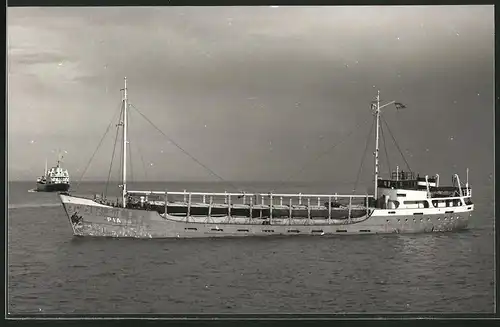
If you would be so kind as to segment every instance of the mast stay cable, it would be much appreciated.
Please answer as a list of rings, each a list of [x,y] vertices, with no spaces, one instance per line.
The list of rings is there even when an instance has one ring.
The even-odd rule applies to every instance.
[[[383,130],[384,130],[381,126],[380,130],[384,147],[384,152],[385,150],[387,164],[388,172],[388,176],[391,176],[391,171],[389,158],[387,149],[386,142]]]
[[[356,130],[359,128],[362,123],[366,123],[366,119],[365,121],[358,123],[352,130],[336,143],[335,143],[328,149],[320,154],[312,160],[303,165],[300,170],[299,170],[295,173],[291,174],[288,178],[279,183],[277,187],[279,187],[288,182],[294,177],[298,175],[304,171],[307,167],[316,162],[325,155],[328,154],[334,149],[338,146],[345,142],[350,135]]]
[[[129,155],[130,171],[130,182],[134,182],[133,165],[132,158],[132,148],[129,142],[128,144]]]
[[[129,139],[127,143],[128,145],[128,149],[130,168],[130,182],[134,182],[133,168],[132,155],[132,150],[131,152],[132,147]],[[127,120],[129,123],[129,125],[130,125],[131,120],[130,119],[130,111],[127,111]],[[130,126],[126,126],[128,130]]]
[[[142,163],[144,172],[144,176],[146,182],[147,180],[147,172],[146,167],[142,153],[139,146],[136,147],[136,148],[139,153]]]
[[[221,180],[221,181],[226,183],[230,185],[232,187],[237,190],[239,188],[235,186],[235,185],[228,181],[227,181],[209,168],[185,150],[161,130],[149,119],[136,107],[131,102],[129,106],[133,107],[136,111],[138,113],[154,128],[166,138],[175,146],[194,161],[204,168],[214,176]]]
[[[137,146],[135,141],[131,143],[129,143],[129,151],[130,155],[129,159],[131,164],[131,178],[133,182],[133,178],[132,155],[132,148],[133,148],[135,149],[133,150],[138,152],[141,160],[144,173],[144,181],[148,180],[147,179],[147,174],[146,167],[142,153],[139,146]],[[134,136],[130,138],[133,140],[136,140],[135,136],[138,135],[134,133],[133,135],[129,129],[129,135]],[[133,111],[128,111],[129,118],[128,120],[130,123],[131,119],[130,118],[132,114],[130,113]]]
[[[376,117],[374,117],[370,130],[367,136],[365,147],[358,171],[354,186],[353,191],[354,193],[357,189],[359,179],[362,169],[366,155],[369,143],[373,129],[374,125],[375,125]]]
[[[105,187],[104,198],[107,198],[107,192],[111,174],[112,168],[113,163],[115,155],[117,140],[118,142],[119,124],[117,124],[116,127],[116,133],[115,138],[111,160],[109,169],[108,174],[106,185]],[[123,113],[122,109],[120,112],[119,122],[120,121],[121,121]]]
[[[412,172],[412,171],[406,159],[399,146],[390,129],[384,117],[382,115],[381,117],[387,128],[393,140],[393,141],[401,155],[409,171]]]
[[[114,114],[104,134],[98,144],[93,154],[87,164],[79,179],[75,188],[75,191],[79,186],[83,178],[91,163],[97,152],[102,144],[103,141],[110,129],[116,116],[121,110],[121,102],[118,108],[117,113]]]

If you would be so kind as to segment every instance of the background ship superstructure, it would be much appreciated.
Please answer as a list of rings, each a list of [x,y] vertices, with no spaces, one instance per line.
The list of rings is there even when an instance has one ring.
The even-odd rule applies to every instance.
[[[45,164],[45,168],[44,175],[37,178],[37,184],[36,190],[39,192],[65,192],[69,190],[70,186],[70,178],[68,170],[62,167],[61,164],[63,156],[60,153],[59,155],[56,166],[47,169],[47,161]]]

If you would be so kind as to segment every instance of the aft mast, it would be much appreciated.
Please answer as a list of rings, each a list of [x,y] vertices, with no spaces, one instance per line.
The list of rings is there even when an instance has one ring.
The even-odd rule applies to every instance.
[[[376,106],[373,106],[373,102],[371,107],[375,110],[376,120],[376,126],[375,149],[375,154],[374,152],[375,160],[374,186],[374,197],[377,201],[378,193],[378,187],[379,165],[379,141],[380,121],[381,109],[387,106],[394,104],[396,107],[396,109],[405,108],[406,106],[401,103],[394,100],[387,103],[383,105],[380,105],[380,92],[378,89],[376,100]]]
[[[127,79],[125,76],[124,81],[124,87],[123,92],[124,90],[123,107],[123,120],[122,124],[123,132],[123,140],[122,163],[123,163],[122,170],[122,206],[125,208],[127,204],[126,202],[127,200],[126,174],[127,172],[126,167],[127,169],[127,157],[126,153],[127,147],[127,111],[128,107],[127,88]]]

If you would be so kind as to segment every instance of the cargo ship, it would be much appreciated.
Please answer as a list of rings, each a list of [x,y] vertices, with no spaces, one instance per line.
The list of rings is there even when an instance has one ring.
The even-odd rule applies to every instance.
[[[127,113],[131,105],[128,98],[127,81],[125,77],[121,106],[121,112],[117,128],[121,128],[123,144],[121,158],[121,198],[113,203],[103,197],[87,198],[63,192],[59,195],[68,219],[73,235],[99,237],[166,238],[233,237],[267,236],[284,235],[288,236],[305,235],[325,236],[332,235],[357,235],[403,233],[423,233],[465,230],[474,209],[471,189],[468,179],[468,168],[466,183],[461,182],[458,174],[454,174],[451,185],[441,186],[438,173],[432,176],[397,169],[384,179],[379,175],[379,141],[381,110],[392,105],[399,109],[405,105],[394,101],[381,105],[379,91],[371,105],[371,110],[376,126],[375,139],[373,188],[371,194],[301,194],[276,194],[272,192],[249,193],[245,192],[205,192],[165,190],[129,190],[127,186]]]

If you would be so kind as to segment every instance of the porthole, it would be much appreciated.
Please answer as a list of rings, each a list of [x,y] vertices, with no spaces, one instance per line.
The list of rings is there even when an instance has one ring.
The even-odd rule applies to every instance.
[[[409,221],[407,220],[409,219],[405,219],[405,222]]]
[[[387,218],[386,222],[389,223],[389,220]]]
[[[415,218],[414,220],[413,218],[413,222],[416,222]]]
[[[421,217],[420,221],[423,222],[423,219]]]
[[[430,221],[430,218],[427,218],[428,221]]]
[[[397,221],[400,222],[400,219],[398,217]]]

